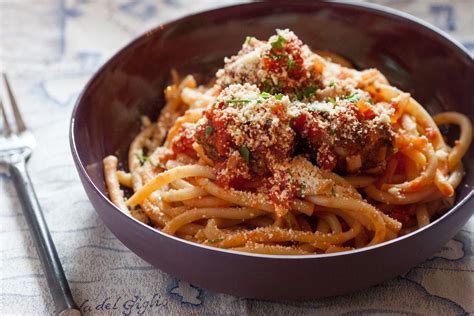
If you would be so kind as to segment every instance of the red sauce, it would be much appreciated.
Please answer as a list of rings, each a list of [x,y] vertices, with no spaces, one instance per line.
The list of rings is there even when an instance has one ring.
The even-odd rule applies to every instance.
[[[307,97],[311,95],[316,88],[322,83],[317,79],[319,75],[313,72],[309,72],[304,65],[304,60],[302,54],[302,42],[297,39],[290,39],[282,44],[281,47],[273,47],[265,53],[261,58],[263,69],[267,71],[268,75],[262,81],[257,83],[262,90],[272,93],[296,94],[299,98],[304,96]]]
[[[296,183],[292,181],[290,176],[284,171],[275,171],[271,177],[267,177],[264,182],[265,190],[272,201],[275,205],[282,206],[288,209],[290,206],[290,200],[294,199],[297,195],[297,187]]]
[[[215,122],[215,133],[210,137],[209,141],[211,141],[214,145],[219,155],[226,155],[231,147],[234,147],[231,135],[223,128],[221,126],[220,122]]]
[[[257,189],[262,187],[265,178],[257,176],[253,176],[252,179],[247,179],[240,176],[231,179],[228,184],[229,186],[230,187],[236,190],[247,191],[255,192]]]
[[[191,157],[196,158],[197,158],[197,155],[195,151],[192,147],[192,146],[195,141],[194,133],[190,133],[185,127],[181,127],[177,135],[173,140],[172,144],[172,148],[173,152],[177,154],[179,153],[183,153]]]
[[[318,140],[329,135],[326,130],[320,127],[317,120],[311,120],[307,115],[303,113],[297,117],[294,121],[292,125],[293,130],[304,137],[313,140]]]
[[[310,119],[307,115],[303,113],[297,117],[294,121],[292,125],[293,130],[304,138],[309,140],[310,144],[317,147],[316,161],[319,166],[327,170],[331,170],[335,168],[337,164],[337,156],[334,152],[332,147],[325,142],[324,140],[330,137],[327,131],[323,128],[321,128],[317,120]]]
[[[250,175],[248,168],[241,164],[242,160],[233,168],[229,168],[229,160],[216,164],[217,174],[216,183],[221,186],[226,188],[230,188],[241,191],[265,193],[269,197],[271,201],[277,208],[286,209],[290,209],[290,201],[296,198],[298,186],[295,182],[291,181],[290,176],[284,171],[275,171],[272,173],[265,174],[264,176]],[[225,171],[221,174],[219,171]]]
[[[316,158],[318,165],[327,170],[331,170],[335,168],[337,164],[337,157],[330,147],[330,146],[325,143],[323,143],[319,149],[317,154],[317,158]]]
[[[416,206],[414,205],[407,205],[405,206],[400,206],[396,209],[392,211],[389,215],[393,218],[399,221],[404,226],[405,226],[409,223],[411,219],[413,219],[416,213]]]
[[[295,80],[299,80],[305,73],[304,66],[303,67],[304,61],[301,55],[301,42],[296,42],[292,40],[283,45],[282,49],[272,48],[262,59],[264,66],[269,72],[274,73],[282,73],[287,70],[288,78]]]
[[[397,161],[397,167],[395,171],[395,174],[405,174],[406,172],[407,165],[408,161],[408,157],[404,155],[399,152],[398,152],[394,155],[394,159],[398,160]]]
[[[362,99],[357,102],[357,105],[359,112],[363,118],[367,120],[374,119],[377,115],[375,111],[373,110],[373,106],[369,103],[367,102],[363,99]]]
[[[411,148],[419,150],[423,149],[426,145],[427,143],[427,139],[422,137],[414,136],[406,134],[397,134],[395,140],[395,146],[398,148]]]
[[[427,137],[431,142],[436,141],[437,137],[437,135],[436,131],[429,127],[425,129],[425,133]]]
[[[307,118],[306,114],[301,114],[292,122],[292,126],[291,126],[298,134],[302,134],[305,129],[305,124],[307,120]]]
[[[204,136],[206,140],[204,143],[211,144],[216,153],[219,157],[210,157],[214,160],[217,158],[222,158],[226,157],[235,146],[233,142],[232,137],[227,131],[225,127],[230,122],[232,118],[228,117],[224,117],[221,115],[219,110],[224,107],[224,102],[221,102],[215,106],[215,108],[205,112],[205,115],[208,119],[208,123],[203,130],[205,134]]]

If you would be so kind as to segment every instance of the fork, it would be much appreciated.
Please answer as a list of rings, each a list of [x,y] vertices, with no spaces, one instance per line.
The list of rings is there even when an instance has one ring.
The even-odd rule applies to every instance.
[[[2,73],[4,84],[13,116],[15,121],[16,131],[13,128],[8,119],[6,108],[0,97],[0,111],[2,112],[3,126],[3,136],[0,136],[0,164],[6,166],[11,176],[22,205],[23,211],[31,233],[36,246],[37,251],[45,273],[48,286],[54,302],[56,313],[61,316],[72,315],[81,315],[80,311],[74,301],[59,258],[33,187],[32,183],[26,168],[26,163],[32,153],[36,143],[33,135],[26,127],[21,115],[7,78],[6,74]]]

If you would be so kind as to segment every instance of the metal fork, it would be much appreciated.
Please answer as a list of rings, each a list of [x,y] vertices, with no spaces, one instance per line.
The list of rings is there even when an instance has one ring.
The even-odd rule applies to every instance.
[[[8,119],[5,105],[0,97],[0,111],[2,112],[3,126],[3,136],[0,136],[0,164],[6,165],[12,178],[20,200],[22,205],[23,211],[28,224],[37,249],[38,254],[43,267],[50,292],[54,301],[56,313],[61,316],[70,315],[82,315],[72,297],[71,292],[55,247],[33,187],[32,183],[26,168],[26,163],[31,155],[36,143],[33,134],[28,131],[20,113],[19,108],[14,97],[6,75],[2,73],[2,76],[16,126],[16,130],[14,130]]]

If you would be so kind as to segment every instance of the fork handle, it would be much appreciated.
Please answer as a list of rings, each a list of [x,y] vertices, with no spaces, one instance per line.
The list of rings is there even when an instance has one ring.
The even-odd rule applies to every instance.
[[[9,165],[9,171],[13,180],[19,198],[21,202],[24,214],[30,229],[31,234],[35,243],[37,251],[45,273],[48,286],[54,302],[56,313],[61,316],[72,315],[81,315],[80,311],[74,301],[58,255],[42,211],[26,168],[26,161],[21,159]]]

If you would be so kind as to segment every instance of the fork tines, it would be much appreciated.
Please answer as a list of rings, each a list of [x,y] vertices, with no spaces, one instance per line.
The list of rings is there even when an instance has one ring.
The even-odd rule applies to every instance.
[[[12,126],[9,121],[5,103],[2,101],[1,96],[7,96],[15,122],[16,128],[16,133],[20,133],[26,131],[26,126],[23,120],[16,101],[11,88],[6,74],[2,73],[3,84],[6,93],[0,94],[0,110],[2,112],[3,128],[3,132],[4,136],[8,137],[13,133]]]

